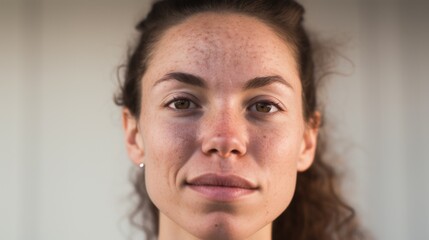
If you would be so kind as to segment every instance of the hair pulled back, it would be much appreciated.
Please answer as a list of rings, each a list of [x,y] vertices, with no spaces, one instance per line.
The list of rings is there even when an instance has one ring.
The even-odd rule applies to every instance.
[[[155,3],[147,16],[136,26],[140,34],[137,44],[130,53],[125,71],[125,77],[115,98],[115,104],[127,108],[134,117],[138,118],[140,113],[141,81],[146,70],[155,46],[158,41],[169,28],[178,24],[195,14],[206,12],[228,12],[241,14],[256,18],[268,25],[277,34],[292,48],[297,64],[302,87],[303,115],[308,124],[318,109],[315,69],[313,58],[313,49],[303,23],[304,7],[292,0],[162,0]],[[312,239],[322,240],[343,239],[362,239],[363,235],[357,225],[353,208],[346,204],[339,194],[336,186],[338,175],[335,170],[324,158],[325,148],[323,130],[318,139],[318,144],[313,164],[306,172],[298,173],[295,194],[289,206],[273,223],[272,236],[274,240],[281,239],[307,240]],[[145,186],[144,171],[140,171],[134,181],[134,187],[139,199],[138,204],[130,219],[140,218],[141,226],[149,239],[155,239],[158,234],[159,228],[158,224],[159,212],[149,198]]]

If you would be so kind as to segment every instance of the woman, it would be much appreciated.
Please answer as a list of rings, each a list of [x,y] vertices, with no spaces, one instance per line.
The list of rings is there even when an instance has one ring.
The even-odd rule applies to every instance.
[[[141,36],[127,63],[125,79],[115,102],[122,107],[127,151],[134,164],[143,167],[135,182],[135,188],[140,199],[135,215],[141,215],[144,220],[143,228],[149,238],[168,239],[354,239],[362,237],[355,223],[353,211],[334,190],[335,170],[321,158],[323,154],[322,138],[319,134],[321,115],[317,105],[312,48],[306,32],[302,25],[304,9],[295,1],[277,0],[165,0],[155,3],[148,15],[137,27]]]

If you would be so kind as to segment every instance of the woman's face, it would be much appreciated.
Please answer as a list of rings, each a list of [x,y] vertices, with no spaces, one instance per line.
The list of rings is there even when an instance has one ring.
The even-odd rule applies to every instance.
[[[270,237],[271,222],[286,209],[294,193],[297,172],[307,169],[313,160],[317,131],[308,127],[303,118],[301,85],[294,56],[289,46],[265,24],[253,18],[235,14],[204,13],[192,17],[182,23],[167,30],[155,47],[142,82],[141,114],[137,120],[124,111],[124,122],[128,152],[135,163],[145,163],[146,185],[149,196],[160,211],[160,238],[185,239],[190,236],[205,239],[236,239]]]

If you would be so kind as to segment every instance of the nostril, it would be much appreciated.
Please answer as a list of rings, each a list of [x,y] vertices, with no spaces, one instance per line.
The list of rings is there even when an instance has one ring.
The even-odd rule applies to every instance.
[[[237,155],[240,155],[240,151],[235,149],[234,149],[230,152]]]
[[[233,155],[240,156],[241,154],[241,152],[239,150],[235,149],[230,149],[232,150],[222,151],[216,151],[220,156],[224,158],[228,158]]]
[[[208,154],[214,154],[218,152],[218,150],[216,149],[210,149],[208,152]]]
[[[239,150],[235,149],[223,151],[219,150],[215,148],[213,148],[208,151],[207,152],[208,155],[216,154],[222,156],[220,157],[226,158],[230,156],[231,155],[241,155],[241,152]]]

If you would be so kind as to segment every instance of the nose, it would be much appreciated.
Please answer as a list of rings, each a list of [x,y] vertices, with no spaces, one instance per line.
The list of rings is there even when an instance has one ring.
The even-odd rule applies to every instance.
[[[245,155],[247,151],[247,137],[246,124],[238,117],[233,117],[232,114],[224,113],[218,113],[208,119],[207,119],[201,130],[202,134],[202,151],[207,155],[216,154],[222,158],[229,158],[233,156],[239,157]]]

